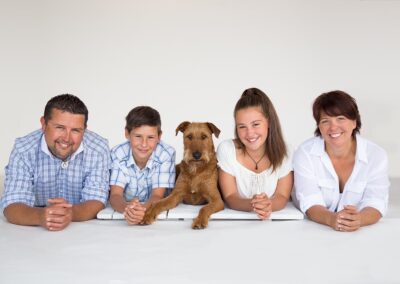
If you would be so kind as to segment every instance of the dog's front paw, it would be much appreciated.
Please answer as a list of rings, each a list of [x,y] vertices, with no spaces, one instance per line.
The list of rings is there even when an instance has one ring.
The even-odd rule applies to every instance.
[[[203,229],[207,227],[208,225],[208,218],[204,217],[201,217],[200,216],[196,217],[193,221],[192,225],[192,229]]]
[[[141,222],[139,223],[142,225],[149,225],[153,223],[154,223],[155,220],[157,216],[153,211],[154,210],[147,210]]]

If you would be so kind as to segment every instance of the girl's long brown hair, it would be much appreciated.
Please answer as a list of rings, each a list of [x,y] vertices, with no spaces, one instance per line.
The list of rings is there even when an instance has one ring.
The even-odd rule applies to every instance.
[[[272,166],[272,171],[274,171],[280,166],[281,166],[284,159],[287,155],[287,148],[283,138],[280,122],[274,107],[271,101],[265,93],[256,88],[250,88],[245,90],[236,104],[234,110],[234,117],[236,121],[236,115],[239,110],[245,109],[251,107],[260,107],[264,116],[268,120],[269,126],[265,147],[265,151]],[[237,128],[235,126],[235,137],[241,150],[245,152],[245,145],[240,140],[237,132]]]

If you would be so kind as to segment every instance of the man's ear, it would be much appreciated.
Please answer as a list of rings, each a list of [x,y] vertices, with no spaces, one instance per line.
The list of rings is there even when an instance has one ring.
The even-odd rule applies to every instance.
[[[43,116],[40,118],[41,127],[43,132],[44,132],[46,126],[46,122]]]

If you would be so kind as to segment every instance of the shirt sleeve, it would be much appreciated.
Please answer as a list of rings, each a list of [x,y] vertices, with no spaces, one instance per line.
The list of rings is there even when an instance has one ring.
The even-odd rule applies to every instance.
[[[278,178],[281,178],[287,176],[292,170],[293,172],[292,157],[293,159],[292,152],[289,148],[288,150],[287,157],[285,157],[279,170],[279,173]]]
[[[90,200],[97,200],[105,204],[106,204],[108,197],[109,192],[110,170],[111,166],[110,151],[107,143],[106,147],[98,149],[98,151],[93,151],[86,157],[89,161],[90,168],[85,176],[84,185],[82,192],[82,198],[81,203]]]
[[[230,145],[231,141],[227,140],[219,144],[218,148],[217,149],[217,154],[218,166],[225,172],[233,176],[234,176],[234,170],[232,160],[234,158],[236,158],[232,150],[232,145]],[[234,148],[234,144],[232,142],[233,146]]]
[[[174,187],[175,185],[175,178],[176,174],[175,167],[175,163],[176,155],[175,150],[171,150],[161,164],[156,169],[152,176],[152,189],[159,188],[163,188],[170,189]]]
[[[128,182],[127,178],[122,169],[120,165],[120,161],[118,160],[113,160],[112,163],[111,169],[110,180],[109,184],[118,186],[124,189],[125,189],[126,186]]]
[[[311,207],[316,205],[320,205],[326,207],[322,193],[318,185],[316,174],[310,157],[308,153],[307,154],[301,146],[295,153],[293,157],[294,180],[295,190],[295,197],[299,206],[301,211],[304,213]]]
[[[35,200],[35,195],[33,189],[33,172],[32,167],[29,166],[29,162],[24,158],[22,154],[18,152],[16,145],[15,144],[10,156],[9,163],[5,169],[5,188],[0,204],[2,212],[8,205],[15,203],[21,203],[25,204],[29,206],[34,206]]]
[[[371,207],[377,209],[383,217],[387,213],[388,203],[389,190],[390,184],[388,176],[388,158],[384,150],[380,149],[369,162],[372,164],[371,171],[368,176],[369,177],[364,191],[363,197],[358,207],[360,211],[361,210],[367,207]]]

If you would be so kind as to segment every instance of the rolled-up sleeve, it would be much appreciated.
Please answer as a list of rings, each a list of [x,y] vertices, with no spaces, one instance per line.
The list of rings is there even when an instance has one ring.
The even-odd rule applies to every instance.
[[[311,207],[316,205],[320,205],[326,207],[322,193],[318,185],[318,180],[316,176],[314,167],[309,154],[308,154],[300,147],[295,153],[293,157],[294,182],[295,186],[295,196],[297,200],[300,210],[304,213]]]
[[[163,160],[152,176],[152,189],[159,188],[165,188],[170,189],[174,187],[175,183],[175,174],[176,176],[175,167],[175,150],[170,149],[172,150],[169,151],[164,153],[165,157],[161,160]]]
[[[2,212],[9,204],[17,203],[21,203],[25,204],[29,206],[34,206],[35,199],[35,195],[33,189],[33,174],[28,162],[24,158],[18,151],[18,149],[14,146],[10,156],[9,163],[5,169],[5,188],[0,204]]]
[[[97,200],[105,204],[106,204],[108,197],[109,191],[110,171],[111,165],[110,152],[107,144],[107,147],[103,147],[101,151],[93,151],[88,158],[90,159],[90,169],[87,174],[85,178],[84,185],[82,192],[82,202],[90,200]]]
[[[359,210],[362,210],[363,208],[370,207],[377,209],[381,214],[383,216],[387,213],[389,190],[390,184],[388,176],[388,159],[386,154],[383,150],[378,153],[375,153],[373,160],[368,162],[374,165],[373,167],[370,167],[370,172],[368,176],[368,180],[365,188],[363,197],[359,205]]]

